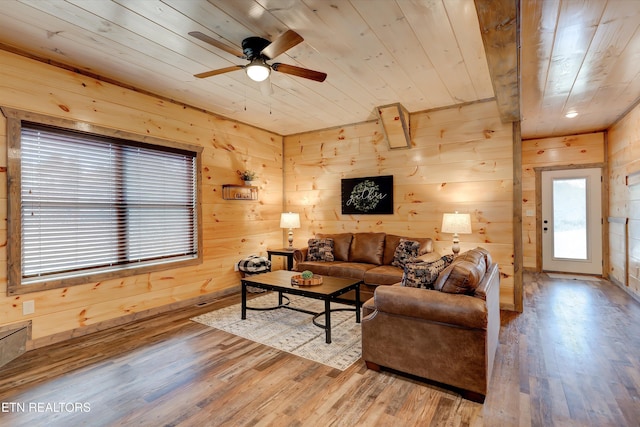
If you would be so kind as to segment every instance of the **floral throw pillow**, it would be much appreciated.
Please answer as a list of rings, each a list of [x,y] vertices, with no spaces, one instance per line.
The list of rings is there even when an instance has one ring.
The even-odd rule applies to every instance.
[[[452,254],[443,256],[437,260],[432,262],[427,262],[407,263],[404,267],[404,271],[401,283],[402,286],[421,288],[428,289],[433,289],[433,285],[436,281],[439,275],[444,269],[450,265],[454,258]]]
[[[394,253],[394,257],[392,261],[391,265],[402,268],[404,267],[406,263],[417,257],[419,252],[420,247],[420,243],[412,240],[401,239]]]
[[[309,239],[308,244],[308,252],[307,257],[308,261],[334,261],[334,256],[333,252],[334,246],[334,240],[331,238],[324,238],[320,239]]]

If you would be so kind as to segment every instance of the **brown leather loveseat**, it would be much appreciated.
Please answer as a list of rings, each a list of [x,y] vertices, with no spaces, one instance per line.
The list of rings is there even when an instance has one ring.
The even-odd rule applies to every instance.
[[[480,247],[460,255],[439,275],[431,290],[399,285],[379,287],[375,290],[375,297],[364,303],[362,326],[362,357],[370,369],[379,370],[384,367],[430,380],[459,389],[466,398],[482,402],[487,392],[497,346],[500,323],[499,298],[499,270],[487,251]]]
[[[373,296],[374,289],[380,285],[391,285],[401,281],[403,274],[403,268],[393,265],[396,251],[402,239],[420,242],[419,255],[433,253],[433,242],[431,238],[404,237],[380,232],[362,232],[360,233],[349,233],[317,234],[313,240],[331,239],[332,248],[331,261],[323,260],[310,260],[309,247],[294,250],[295,270],[300,272],[307,270],[319,275],[359,279],[365,282],[360,286],[361,300],[365,301]]]

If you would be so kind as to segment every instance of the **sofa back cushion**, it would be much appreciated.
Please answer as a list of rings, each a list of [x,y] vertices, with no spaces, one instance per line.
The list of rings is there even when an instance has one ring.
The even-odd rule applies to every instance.
[[[353,235],[352,233],[348,233],[328,234],[320,233],[315,236],[319,239],[324,239],[329,238],[333,239],[334,245],[333,249],[334,261],[349,261],[349,256],[350,246],[352,241]]]
[[[433,240],[430,238],[426,238],[406,237],[395,235],[387,234],[385,240],[384,253],[383,260],[383,264],[387,265],[391,265],[394,259],[395,252],[398,245],[401,239],[411,240],[420,242],[419,256],[428,253],[433,252]]]
[[[488,251],[483,248],[475,248],[464,253],[455,258],[449,267],[442,271],[434,284],[434,289],[449,293],[457,293],[473,295],[476,289],[482,280],[491,262],[491,258]]]
[[[386,233],[355,233],[352,241],[349,256],[349,262],[360,262],[378,265],[382,265],[383,260],[385,239]]]

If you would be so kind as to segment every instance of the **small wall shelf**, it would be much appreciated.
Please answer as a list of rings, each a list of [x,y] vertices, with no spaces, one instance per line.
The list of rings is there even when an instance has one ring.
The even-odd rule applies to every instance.
[[[222,187],[223,191],[222,193],[223,199],[228,200],[258,200],[258,187],[256,186],[239,185],[231,184],[224,184]]]

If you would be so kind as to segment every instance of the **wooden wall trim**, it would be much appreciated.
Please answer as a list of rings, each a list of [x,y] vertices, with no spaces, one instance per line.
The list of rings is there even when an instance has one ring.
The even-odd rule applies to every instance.
[[[517,121],[513,123],[513,222],[514,265],[514,309],[519,312],[523,312],[523,266],[524,262],[523,255],[522,226],[522,154],[521,127],[521,122]]]
[[[520,25],[519,8],[519,2],[512,0],[496,0],[488,2],[483,0],[475,0],[475,6],[479,21],[481,34],[496,98],[502,121],[506,123],[520,121],[519,42]]]
[[[603,245],[602,250],[602,273],[603,277],[608,278],[609,276],[610,262],[610,249],[608,237],[609,235],[609,223],[603,219],[608,218],[609,212],[609,194],[610,190],[609,175],[609,164],[608,155],[609,151],[608,146],[608,133],[606,130],[603,135],[604,153],[604,161],[602,167],[602,196],[601,194],[602,203],[601,207],[602,213],[602,233],[601,240]]]

